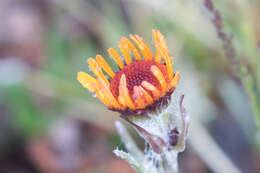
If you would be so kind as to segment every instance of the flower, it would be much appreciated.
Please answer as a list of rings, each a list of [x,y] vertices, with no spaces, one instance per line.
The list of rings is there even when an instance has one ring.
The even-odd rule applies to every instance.
[[[112,69],[101,55],[96,55],[96,59],[90,58],[87,60],[90,68],[97,78],[95,78],[84,72],[78,72],[78,81],[85,87],[96,94],[99,99],[110,109],[121,113],[125,115],[138,115],[157,110],[160,106],[168,104],[170,97],[178,83],[180,76],[178,72],[174,73],[172,58],[169,53],[164,36],[157,30],[152,30],[155,48],[156,48],[155,55],[153,55],[149,47],[146,45],[141,37],[137,35],[129,35],[133,42],[132,42],[125,37],[121,37],[118,45],[124,57],[123,59],[116,50],[112,48],[108,48],[108,53],[114,60],[119,67],[120,70],[115,72]],[[103,72],[110,76],[107,78]]]

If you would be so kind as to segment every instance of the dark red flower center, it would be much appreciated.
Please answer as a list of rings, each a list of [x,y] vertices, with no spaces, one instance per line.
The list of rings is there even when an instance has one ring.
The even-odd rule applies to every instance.
[[[160,90],[161,88],[159,81],[155,78],[151,71],[151,66],[154,65],[158,67],[160,69],[164,76],[166,80],[166,82],[169,82],[166,66],[158,63],[153,60],[140,60],[133,62],[129,65],[125,66],[124,68],[117,72],[115,76],[112,79],[110,83],[110,89],[113,95],[117,98],[119,94],[119,89],[118,91],[121,75],[125,74],[126,77],[127,87],[129,91],[130,95],[132,95],[134,86],[140,86],[142,82],[142,81],[146,81],[150,83]]]

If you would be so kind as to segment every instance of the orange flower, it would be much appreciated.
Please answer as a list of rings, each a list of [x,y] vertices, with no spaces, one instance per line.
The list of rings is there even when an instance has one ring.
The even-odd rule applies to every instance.
[[[116,50],[112,48],[107,49],[109,54],[121,69],[115,73],[101,55],[97,55],[95,59],[89,57],[88,62],[90,68],[97,78],[95,78],[84,72],[78,72],[78,81],[85,87],[96,94],[99,99],[110,109],[125,114],[143,114],[147,111],[155,111],[159,106],[167,104],[171,95],[178,83],[180,77],[178,72],[174,73],[173,70],[173,65],[172,58],[169,53],[164,36],[157,30],[152,30],[156,51],[154,56],[153,56],[149,47],[144,42],[142,38],[137,35],[130,35],[130,37],[135,44],[135,45],[125,37],[121,38],[118,45],[124,57],[124,62]],[[109,80],[103,72],[110,76]]]

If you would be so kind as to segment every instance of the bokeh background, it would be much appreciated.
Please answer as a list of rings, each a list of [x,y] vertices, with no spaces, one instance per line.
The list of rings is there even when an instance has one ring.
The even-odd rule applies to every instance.
[[[159,29],[165,36],[169,47],[174,58],[174,68],[180,72],[182,78],[175,95],[181,92],[185,94],[184,104],[191,119],[190,137],[185,152],[181,153],[179,160],[181,173],[203,173],[214,172],[214,167],[226,167],[225,161],[215,155],[221,149],[223,155],[231,160],[234,166],[239,168],[243,172],[260,172],[260,141],[259,128],[256,121],[260,111],[259,100],[259,64],[260,55],[258,45],[260,38],[260,2],[256,0],[234,0],[230,1],[220,0],[214,0],[215,8],[221,13],[224,32],[232,35],[232,40],[227,47],[234,47],[236,57],[226,57],[223,42],[217,33],[218,29],[214,24],[214,14],[204,4],[203,0],[77,0],[70,1],[62,0],[0,0],[0,173],[7,173],[72,173],[76,172],[87,173],[133,173],[133,171],[125,162],[118,159],[113,155],[112,150],[117,147],[125,149],[114,127],[114,120],[120,119],[118,114],[107,110],[102,104],[77,82],[76,75],[78,71],[90,72],[85,58],[93,57],[97,54],[102,54],[112,66],[116,66],[106,52],[109,47],[116,47],[121,36],[127,36],[132,33],[142,36],[147,43],[152,47],[152,29]],[[139,145],[143,148],[143,142],[130,126],[129,129]]]

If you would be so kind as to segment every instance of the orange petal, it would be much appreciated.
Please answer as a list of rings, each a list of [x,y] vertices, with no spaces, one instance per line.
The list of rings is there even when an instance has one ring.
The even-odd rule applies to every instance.
[[[118,96],[118,101],[122,106],[123,108],[127,107],[126,101],[125,100],[123,96],[121,95]]]
[[[155,59],[156,62],[160,64],[161,64],[161,61],[162,55],[161,55],[159,50],[156,50]]]
[[[84,72],[78,72],[77,77],[78,80],[84,87],[89,89],[89,90],[93,92],[94,90],[93,85],[92,87],[92,83],[98,83],[98,82],[95,78],[88,74]]]
[[[130,53],[131,50],[130,49],[126,43],[126,41],[125,43],[122,39],[122,37],[119,42],[118,48],[119,47],[124,57],[125,61],[127,65],[131,64],[132,61]]]
[[[168,49],[164,36],[158,30],[154,30],[152,31],[153,35],[154,43],[156,48],[156,52],[155,61],[159,63],[161,59],[160,60],[160,55],[165,61],[169,78],[172,79],[173,75],[173,65],[172,58],[169,53]]]
[[[173,69],[172,58],[169,53],[170,52],[164,52],[160,44],[155,44],[156,49],[159,51],[162,56],[162,57],[164,60],[166,64],[168,75],[171,80],[173,76]]]
[[[162,92],[164,93],[166,91],[167,87],[167,85],[164,77],[162,73],[158,67],[153,65],[152,67],[151,65],[151,71],[156,78],[159,82],[162,88]]]
[[[133,53],[135,57],[136,60],[141,60],[141,56],[138,50],[132,42],[125,37],[123,37],[122,36],[121,41],[125,42],[128,47]]]
[[[180,79],[180,77],[179,72],[176,72],[170,84],[171,87],[176,87],[177,86]]]
[[[100,83],[93,83],[92,86],[94,89],[94,91],[101,102],[105,104],[106,106],[111,107],[111,104],[108,97],[106,96],[104,92],[103,93],[100,87]]]
[[[115,75],[113,71],[109,65],[106,61],[101,55],[97,55],[96,58],[97,63],[99,64],[110,77],[114,77],[114,75]]]
[[[153,99],[147,91],[141,86],[139,86],[139,91],[141,95],[146,101],[147,104],[149,104],[153,103],[154,100]]]
[[[90,68],[94,74],[98,77],[99,77],[105,82],[108,84],[109,84],[109,82],[106,78],[98,64],[93,58],[89,58],[88,61],[88,65],[89,63]]]
[[[159,38],[158,37],[157,30],[152,30],[154,43],[155,45],[159,43]],[[159,50],[156,48],[155,60],[157,63],[161,63],[161,58],[162,56]]]
[[[152,30],[153,36],[155,42],[159,42],[165,52],[168,52],[168,48],[164,37],[159,30]]]
[[[134,86],[134,95],[135,99],[134,100],[137,105],[137,108],[140,109],[145,108],[146,104],[145,105],[145,101],[143,97],[141,92],[140,91],[139,87],[138,86]]]
[[[119,88],[119,93],[124,99],[127,106],[132,109],[135,109],[135,106],[129,94],[127,86],[125,74],[122,74],[120,81]]]
[[[120,68],[121,70],[124,66],[124,64],[119,54],[115,49],[111,48],[110,48],[107,50],[109,54],[114,60]]]
[[[145,60],[152,60],[152,54],[150,49],[144,42],[142,38],[137,35],[130,35],[130,37],[135,43],[138,47],[142,53],[144,57]]]
[[[120,105],[119,104],[111,92],[109,88],[109,84],[108,86],[101,78],[98,78],[98,80],[100,84],[100,88],[102,92],[108,99],[109,97],[110,104],[111,104],[113,108],[120,108]]]
[[[146,89],[152,92],[154,98],[156,99],[160,97],[160,92],[155,86],[150,83],[146,81],[143,81],[141,85]]]

